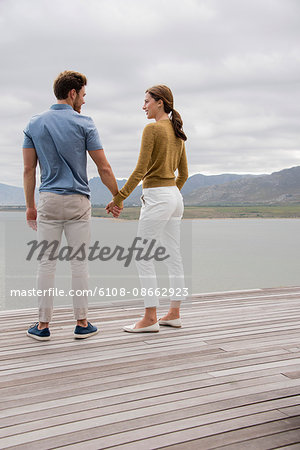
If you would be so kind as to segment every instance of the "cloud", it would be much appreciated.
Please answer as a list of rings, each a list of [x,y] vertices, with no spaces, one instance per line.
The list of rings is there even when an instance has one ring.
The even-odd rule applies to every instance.
[[[60,71],[67,69],[80,70],[88,76],[86,105],[81,113],[92,116],[98,128],[108,157],[118,178],[128,177],[137,160],[142,130],[147,121],[141,108],[145,89],[153,84],[162,83],[169,85],[174,92],[176,109],[181,113],[188,138],[187,145],[190,173],[202,172],[207,174],[224,172],[247,173],[266,173],[300,164],[300,133],[299,129],[300,107],[299,81],[300,77],[299,28],[298,21],[300,6],[296,0],[275,0],[263,2],[259,0],[188,0],[184,2],[177,0],[87,0],[1,0],[0,5],[1,52],[2,107],[0,113],[1,182],[22,185],[22,161],[21,157],[22,131],[31,116],[47,109],[55,101],[52,91],[53,80]],[[96,168],[89,163],[89,176],[96,176]]]

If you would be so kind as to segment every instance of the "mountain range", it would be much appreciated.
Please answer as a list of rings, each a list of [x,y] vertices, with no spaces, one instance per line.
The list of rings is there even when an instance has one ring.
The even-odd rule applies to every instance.
[[[200,188],[219,185],[241,179],[245,177],[244,175],[230,174],[226,174],[210,176],[200,175],[202,174],[197,174],[188,178],[181,191],[184,199],[186,195],[191,193]],[[106,205],[111,199],[110,193],[100,181],[99,177],[94,177],[89,182],[91,190],[91,200],[93,205]],[[130,197],[125,200],[124,205],[127,206],[140,206],[140,197],[142,193],[142,186],[140,185],[135,188]],[[123,187],[127,180],[123,179],[117,181],[120,190]]]
[[[285,169],[278,172],[275,172],[270,175],[261,175],[253,177],[245,177],[226,183],[203,188],[199,188],[187,194],[184,199],[186,205],[249,205],[257,204],[268,205],[291,204],[300,203],[300,165],[289,169]]]
[[[181,191],[186,205],[239,205],[264,204],[268,205],[288,203],[289,204],[300,203],[300,166],[297,166],[267,175],[248,175],[226,174],[208,176],[200,174],[196,174],[188,178],[188,179]],[[4,184],[0,184],[0,205],[4,206],[25,205],[24,193],[22,188]],[[111,199],[111,194],[101,181],[99,177],[93,177],[89,182],[91,190],[91,200],[93,205],[105,206]],[[137,187],[130,196],[124,203],[125,206],[140,206],[141,186]],[[120,189],[126,183],[126,179],[118,180],[118,185]]]

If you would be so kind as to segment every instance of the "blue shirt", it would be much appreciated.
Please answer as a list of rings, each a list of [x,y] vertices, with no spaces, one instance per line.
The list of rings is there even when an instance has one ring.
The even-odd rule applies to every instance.
[[[103,148],[97,130],[93,121],[90,117],[79,114],[69,104],[55,104],[47,111],[33,117],[27,126],[24,131],[24,141],[23,148],[35,148],[40,165],[41,175],[41,184],[39,190],[49,192],[60,194],[82,194],[89,197],[90,191],[88,184],[87,172],[86,168],[87,164],[87,155],[86,151],[93,151]]]

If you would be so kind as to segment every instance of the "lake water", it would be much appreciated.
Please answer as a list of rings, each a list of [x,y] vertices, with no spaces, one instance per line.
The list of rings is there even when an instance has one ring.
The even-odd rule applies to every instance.
[[[182,251],[184,257],[185,273],[190,294],[201,293],[300,285],[300,219],[211,219],[207,220],[183,220]],[[35,265],[25,267],[25,258],[21,248],[24,241],[28,242],[35,236],[33,231],[28,229],[24,219],[24,212],[0,212],[0,248],[2,249],[0,263],[0,309],[16,309],[36,306],[36,298],[10,298],[9,290],[17,286],[35,287]],[[95,286],[101,284],[109,289],[113,285],[130,286],[132,273],[106,264],[91,270],[91,285]],[[95,236],[119,236],[134,235],[134,228],[137,223],[133,221],[127,222],[93,218],[92,225]],[[59,263],[57,275],[57,284],[69,278],[69,271],[66,276],[64,271],[67,263]],[[60,298],[55,300],[56,305],[70,304],[69,299]]]

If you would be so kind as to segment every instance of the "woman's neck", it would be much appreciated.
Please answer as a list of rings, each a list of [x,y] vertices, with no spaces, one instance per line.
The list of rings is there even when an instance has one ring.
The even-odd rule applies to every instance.
[[[162,113],[158,113],[155,118],[155,120],[156,122],[161,120],[165,120],[169,119],[169,117],[167,113],[163,112]]]

